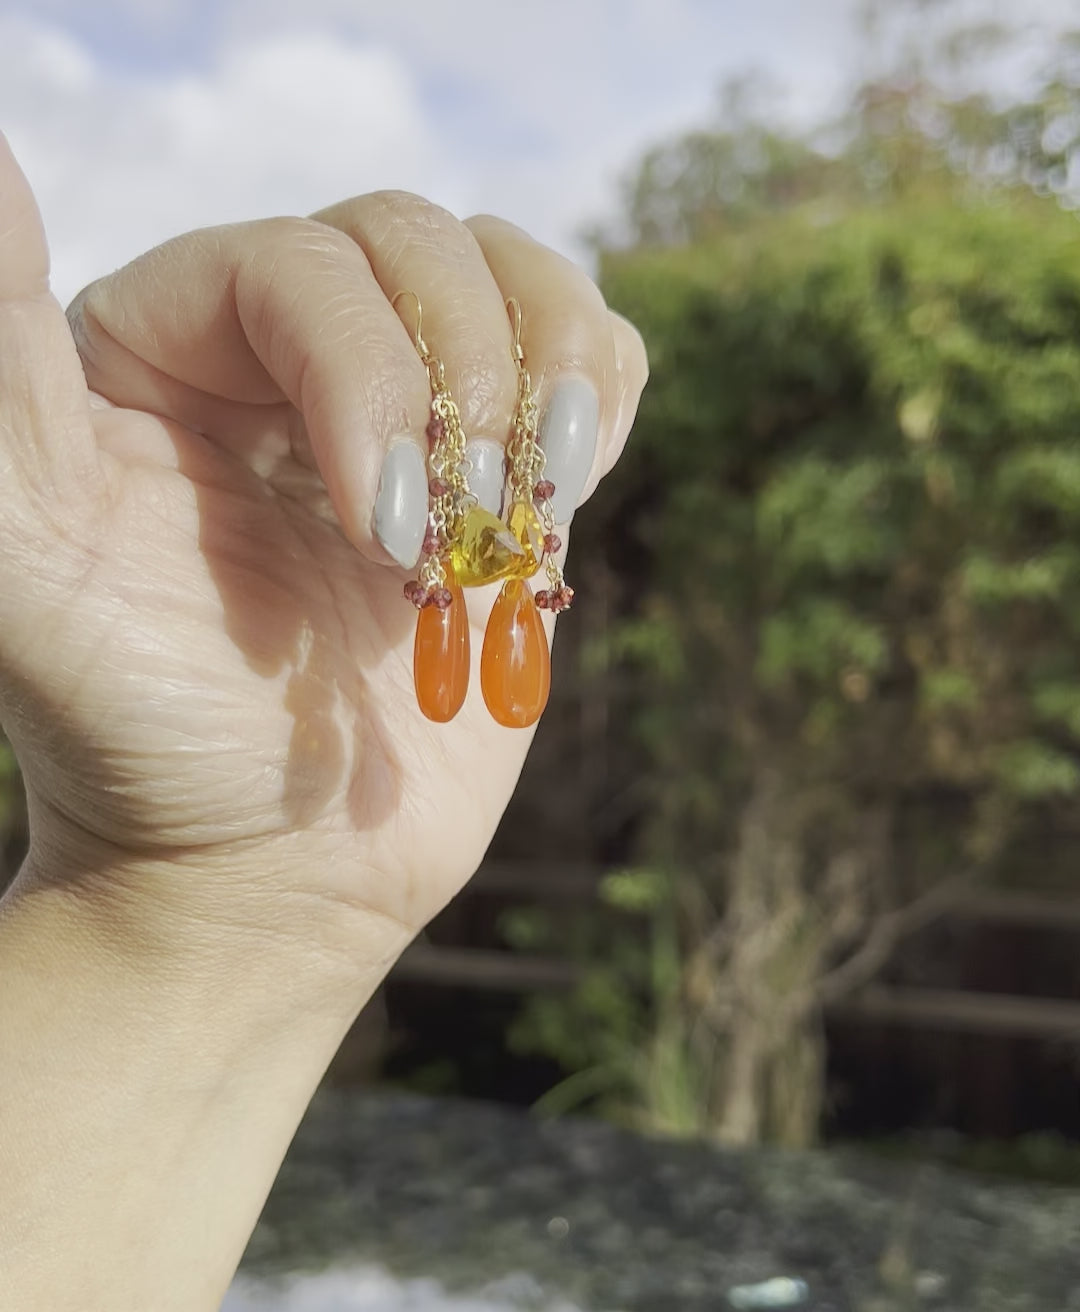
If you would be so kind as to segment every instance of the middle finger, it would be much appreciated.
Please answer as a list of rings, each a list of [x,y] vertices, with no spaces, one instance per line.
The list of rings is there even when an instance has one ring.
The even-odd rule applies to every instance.
[[[382,191],[344,201],[320,211],[312,217],[345,233],[360,246],[388,300],[404,290],[414,292],[423,306],[423,337],[445,366],[447,384],[459,408],[467,443],[470,488],[482,505],[497,513],[502,499],[505,447],[517,392],[510,323],[503,295],[471,230],[447,211],[408,192]],[[406,300],[398,304],[410,332],[416,329],[415,305]]]

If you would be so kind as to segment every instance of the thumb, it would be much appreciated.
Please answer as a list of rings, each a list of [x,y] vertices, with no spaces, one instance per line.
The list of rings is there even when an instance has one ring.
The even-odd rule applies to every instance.
[[[48,287],[49,257],[40,215],[32,192],[4,137],[0,132],[0,501],[0,581],[4,594],[13,563],[24,572],[30,549],[41,548],[46,554],[86,500],[101,477],[84,376],[63,311]],[[0,622],[6,617],[8,605],[1,601]]]

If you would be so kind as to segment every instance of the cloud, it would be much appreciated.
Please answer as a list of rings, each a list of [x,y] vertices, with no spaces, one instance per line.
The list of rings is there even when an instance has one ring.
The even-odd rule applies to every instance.
[[[357,192],[392,186],[418,191],[459,214],[500,213],[566,253],[582,255],[575,235],[584,224],[611,213],[615,178],[652,140],[708,119],[720,79],[748,69],[762,69],[786,92],[789,114],[802,120],[822,114],[873,56],[868,45],[859,53],[853,18],[858,0],[620,0],[545,0],[544,5],[514,6],[503,0],[189,0],[33,0],[15,1],[0,17],[0,117],[39,194],[53,246],[55,283],[62,296],[156,242],[186,228],[278,213],[302,213]],[[1073,0],[1025,0],[1025,19],[1064,23]],[[973,14],[993,12],[993,0],[956,0]]]
[[[580,254],[575,233],[611,208],[614,177],[645,141],[706,116],[720,68],[761,41],[745,21],[729,23],[705,0],[549,0],[547,5],[511,10],[504,0],[465,0],[459,5],[348,0],[234,0],[200,8],[202,46],[189,49],[191,10],[159,0],[133,25],[130,0],[105,0],[91,11],[64,0],[42,0],[48,17],[0,16],[0,116],[39,194],[53,248],[55,285],[62,297],[143,249],[189,227],[283,212],[304,212],[356,192],[394,186],[421,192],[458,213],[498,212],[568,253]],[[185,55],[161,62],[172,33]],[[761,0],[764,9],[789,6],[789,0]],[[729,25],[745,43],[721,38]],[[823,0],[839,12],[849,0]]]
[[[355,192],[386,185],[422,189],[439,174],[425,112],[403,60],[382,49],[350,47],[319,32],[277,33],[226,51],[204,72],[155,79],[107,77],[86,50],[56,29],[10,20],[0,25],[0,78],[4,124],[38,194],[53,250],[55,284],[62,295],[160,240],[191,227],[277,213],[303,212]]]

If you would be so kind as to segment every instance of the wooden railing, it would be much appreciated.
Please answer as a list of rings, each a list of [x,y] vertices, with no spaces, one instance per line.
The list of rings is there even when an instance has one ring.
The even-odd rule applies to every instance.
[[[828,1005],[825,1012],[834,1019],[914,1027],[918,1029],[1074,1041],[1080,1045],[1080,1000],[873,984]],[[519,993],[573,988],[582,976],[583,967],[565,959],[493,949],[437,945],[421,940],[410,947],[396,966],[392,979],[447,987]],[[588,865],[551,865],[487,862],[471,883],[468,896],[493,895],[530,901],[588,901],[594,897],[604,871]],[[1080,899],[973,890],[957,898],[942,914],[942,919],[973,921],[1080,934]]]

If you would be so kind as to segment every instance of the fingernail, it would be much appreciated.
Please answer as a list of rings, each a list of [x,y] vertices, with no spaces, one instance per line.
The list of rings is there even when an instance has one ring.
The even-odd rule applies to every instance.
[[[425,459],[418,445],[412,439],[400,439],[392,442],[384,458],[374,510],[373,525],[375,536],[388,553],[403,567],[412,568],[419,556],[428,520],[428,480]]]
[[[545,453],[544,477],[555,484],[555,492],[552,502],[555,520],[559,525],[569,522],[580,499],[594,462],[598,435],[599,401],[595,388],[582,377],[564,378],[557,384],[540,424],[539,438]]]
[[[470,466],[468,477],[470,491],[475,495],[480,506],[496,515],[501,513],[505,479],[505,448],[492,440],[474,439],[466,443],[465,454]]]

